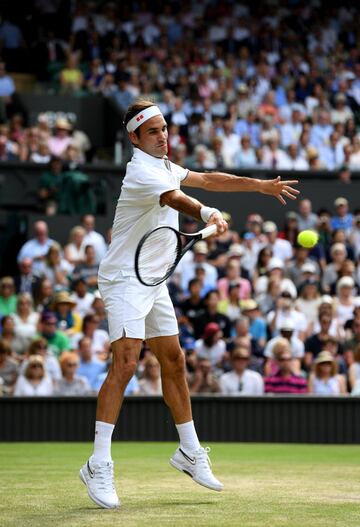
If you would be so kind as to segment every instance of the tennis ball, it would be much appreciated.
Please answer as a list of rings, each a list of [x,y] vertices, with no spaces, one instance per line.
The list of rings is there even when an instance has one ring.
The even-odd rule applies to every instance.
[[[315,232],[311,230],[304,230],[299,233],[297,237],[297,242],[303,247],[307,248],[311,248],[317,244],[318,240],[318,234]]]

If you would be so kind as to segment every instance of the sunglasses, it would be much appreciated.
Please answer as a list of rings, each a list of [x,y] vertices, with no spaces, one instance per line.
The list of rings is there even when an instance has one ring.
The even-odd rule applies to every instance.
[[[36,364],[31,364],[30,367],[33,368],[43,368],[43,365],[39,363],[34,363]]]
[[[77,367],[78,365],[78,363],[66,363],[66,366],[71,367]]]

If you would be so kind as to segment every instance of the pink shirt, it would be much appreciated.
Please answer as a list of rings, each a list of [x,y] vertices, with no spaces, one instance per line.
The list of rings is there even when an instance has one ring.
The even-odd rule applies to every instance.
[[[61,157],[61,156],[69,145],[71,141],[71,138],[69,137],[60,138],[56,137],[50,137],[48,141],[48,146],[51,153],[53,155]]]
[[[249,299],[251,296],[251,285],[249,280],[243,278],[237,279],[240,285],[239,290],[239,300]],[[220,295],[220,299],[223,300],[228,298],[228,294],[229,278],[222,278],[218,280],[217,287],[219,291]]]

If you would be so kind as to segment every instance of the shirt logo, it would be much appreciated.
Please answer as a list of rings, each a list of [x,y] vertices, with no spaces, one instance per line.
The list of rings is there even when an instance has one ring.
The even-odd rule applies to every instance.
[[[141,121],[144,117],[144,115],[142,114],[136,118],[137,123],[138,122]]]
[[[92,470],[91,469],[89,464],[89,460],[87,463],[87,467],[89,474],[91,478],[94,478],[95,472]]]
[[[195,458],[192,458],[187,455],[180,447],[179,450],[186,459],[188,461],[193,465],[197,464],[196,463],[196,462]]]

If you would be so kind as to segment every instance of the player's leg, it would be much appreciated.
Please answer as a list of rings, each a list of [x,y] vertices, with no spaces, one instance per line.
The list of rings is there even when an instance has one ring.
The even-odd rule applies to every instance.
[[[124,337],[112,343],[112,362],[107,376],[99,392],[96,417],[94,449],[93,454],[85,465],[80,469],[80,477],[87,487],[89,497],[96,503],[105,508],[115,508],[119,506],[119,500],[114,486],[113,465],[111,454],[111,438],[122,404],[124,391],[129,381],[135,372],[140,353],[142,340]]]
[[[223,490],[223,485],[216,479],[212,473],[208,456],[209,449],[202,448],[199,442],[192,417],[190,397],[186,379],[185,362],[184,354],[180,346],[178,335],[171,336],[160,336],[147,339],[148,344],[160,363],[163,394],[166,403],[170,409],[178,431],[180,440],[180,446],[170,461],[171,465],[192,477],[196,482],[213,490],[219,491]]]

